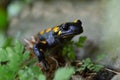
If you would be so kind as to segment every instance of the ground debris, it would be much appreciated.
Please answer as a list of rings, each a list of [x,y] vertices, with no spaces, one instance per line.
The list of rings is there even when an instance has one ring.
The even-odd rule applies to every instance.
[[[96,74],[93,78],[93,80],[110,80],[117,74],[106,69],[104,69],[102,70]]]
[[[49,66],[49,70],[45,70],[43,69],[41,64],[39,63],[38,65],[43,73],[46,75],[46,80],[53,80],[55,72],[58,68],[62,67],[71,66],[76,68],[80,68],[83,64],[82,61],[78,60],[70,61],[67,60],[67,62],[62,55],[59,55],[58,51],[57,53],[49,55],[50,56],[46,56],[46,61],[48,62]],[[103,69],[98,72],[95,72],[88,69],[87,68],[83,71],[76,71],[75,74],[72,75],[70,79],[71,80],[111,80],[115,75],[120,74],[120,72],[118,72],[112,69],[105,67]],[[29,50],[31,54],[30,58],[36,57],[34,55],[34,54],[33,50],[27,47],[26,46],[26,50]]]
[[[85,72],[78,71],[74,72],[76,73],[72,75],[70,80],[110,80],[116,75],[120,73],[116,71],[108,68],[106,68],[108,67],[104,68],[98,72],[95,72],[97,73],[87,70],[83,71]],[[49,57],[49,62],[51,65],[49,70],[47,71],[43,71],[46,73],[47,79],[48,80],[52,80],[54,76],[54,72],[60,67],[66,66],[67,63],[63,63],[61,62],[59,63],[58,59],[60,58],[55,58],[53,59]],[[72,64],[68,64],[75,67],[80,67],[82,64],[82,62],[77,60],[73,62],[70,63]]]

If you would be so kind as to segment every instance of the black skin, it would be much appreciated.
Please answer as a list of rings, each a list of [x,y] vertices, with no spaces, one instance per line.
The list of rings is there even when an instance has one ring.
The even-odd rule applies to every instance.
[[[43,34],[43,35],[38,34],[39,40],[39,42],[36,44],[35,44],[33,48],[34,52],[38,59],[38,61],[43,63],[44,70],[45,69],[47,70],[48,68],[48,64],[46,60],[45,61],[45,57],[44,55],[45,51],[55,47],[59,45],[65,44],[63,43],[67,41],[65,40],[71,40],[74,36],[79,34],[83,32],[82,24],[80,20],[78,20],[74,22],[69,22],[62,24],[58,26],[59,28],[60,29],[56,32],[55,32],[52,30]],[[40,41],[45,41],[46,42],[45,44]],[[59,31],[61,32],[59,35]]]

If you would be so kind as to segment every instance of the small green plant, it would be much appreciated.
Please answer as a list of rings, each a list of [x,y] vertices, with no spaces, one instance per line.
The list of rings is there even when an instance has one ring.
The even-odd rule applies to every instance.
[[[19,79],[22,80],[46,80],[46,79],[45,75],[43,75],[39,68],[40,67],[34,66],[29,67],[25,66],[24,69],[19,70],[18,75],[19,75]]]
[[[98,54],[96,57],[96,62],[99,62],[105,58],[105,54],[103,52],[102,54]]]
[[[23,44],[22,46],[19,42],[16,42],[15,47],[7,47],[6,49],[0,48],[0,61],[1,63],[8,62],[5,64],[1,64],[0,67],[0,76],[1,74],[0,80],[12,80],[17,76],[15,76],[17,72],[18,72],[22,65],[23,66],[22,64],[24,64],[24,62],[27,58],[28,56],[28,52],[24,52],[26,53],[22,54],[24,48]]]
[[[80,48],[83,47],[85,42],[87,38],[86,36],[82,36],[78,38],[80,39],[76,42],[75,43],[76,46]]]
[[[41,80],[42,77],[42,80],[45,80],[45,77],[36,65],[34,66],[29,66],[29,59],[30,61],[29,56],[29,52],[25,52],[23,53],[24,48],[24,44],[23,46],[20,42],[17,41],[14,46],[12,46],[4,48],[0,48],[0,80],[20,80],[18,79],[23,80],[32,80],[36,79],[37,80]]]
[[[97,72],[98,72],[103,68],[105,67],[102,65],[97,64],[93,63],[91,59],[89,58],[87,58],[83,60],[82,63],[83,63],[79,69],[77,70],[81,71],[85,71],[86,69],[90,71]]]
[[[71,41],[67,42],[63,48],[63,53],[62,51],[63,56],[67,56],[69,59],[74,60],[75,60],[75,53],[74,48],[77,47],[82,48],[84,46],[84,42],[85,42],[87,38],[84,36],[79,37],[79,39],[77,42]],[[103,67],[104,66],[93,63],[91,59],[89,58],[86,59],[82,61],[83,64],[81,66],[78,70],[83,71],[87,69],[91,71],[97,72],[101,70]],[[102,56],[98,56],[96,61],[97,61],[101,60],[104,56],[105,55],[100,55]]]
[[[73,46],[74,42],[72,41],[70,41],[66,43],[63,48],[62,53],[63,56],[67,56],[69,59],[74,60],[75,58],[74,45]]]
[[[61,68],[60,68],[55,72],[55,76],[53,80],[69,80],[71,76],[71,75],[75,73],[75,69],[72,67],[63,67]]]
[[[83,47],[84,43],[85,42],[87,38],[84,36],[79,37],[79,40],[76,42],[72,41],[68,41],[64,46],[62,51],[62,55],[66,57],[66,56],[71,60],[75,60],[75,53],[74,49],[75,47],[79,47],[79,48]]]

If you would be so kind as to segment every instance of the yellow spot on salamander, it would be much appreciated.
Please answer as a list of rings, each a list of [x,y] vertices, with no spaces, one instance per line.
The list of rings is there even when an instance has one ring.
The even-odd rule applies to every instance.
[[[79,20],[74,20],[74,23],[77,23],[78,21]]]
[[[40,49],[41,52],[43,52],[43,49]]]
[[[53,30],[54,32],[58,32],[59,28],[58,26],[54,27]]]
[[[58,34],[59,36],[61,33],[61,31],[59,31]]]
[[[44,30],[43,30],[39,32],[41,35],[44,34]]]
[[[48,28],[48,30],[47,28],[45,32],[47,32],[51,31],[52,28]]]
[[[46,41],[41,41],[41,43],[46,44]]]

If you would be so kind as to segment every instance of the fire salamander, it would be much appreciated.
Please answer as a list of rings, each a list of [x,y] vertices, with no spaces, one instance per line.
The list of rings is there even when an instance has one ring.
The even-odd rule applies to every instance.
[[[50,50],[55,47],[59,45],[63,44],[67,41],[72,39],[74,36],[79,34],[83,32],[82,23],[80,20],[76,20],[73,22],[67,22],[60,25],[56,26],[52,28],[49,28],[39,32],[37,35],[32,37],[32,41],[31,42],[26,39],[25,42],[27,42],[30,46],[30,47],[33,51],[34,53],[37,57],[39,62],[42,62],[43,66],[43,68],[47,69],[48,66],[46,65],[48,65],[46,60],[45,59],[44,53],[48,50]]]

